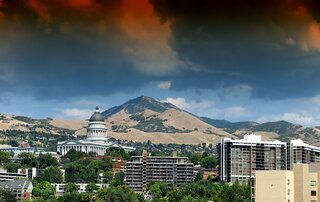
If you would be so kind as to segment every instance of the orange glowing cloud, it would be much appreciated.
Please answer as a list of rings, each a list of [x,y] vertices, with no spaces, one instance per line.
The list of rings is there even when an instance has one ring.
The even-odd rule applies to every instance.
[[[95,4],[95,1],[93,0],[69,0],[69,4],[74,7],[83,7],[90,6]]]
[[[33,9],[38,13],[42,20],[46,21],[44,22],[49,22],[50,20],[50,15],[47,8],[45,4],[42,3],[38,0],[28,0],[27,3],[27,5]]]
[[[314,50],[320,51],[320,25],[315,21],[314,21],[310,23],[308,31],[308,35],[307,35],[309,43],[309,45],[308,43],[309,49]]]
[[[124,51],[133,59],[139,69],[150,74],[165,74],[173,71],[176,69],[180,62],[177,58],[175,53],[168,44],[168,38],[171,36],[170,23],[161,24],[159,18],[156,14],[152,6],[148,0],[125,0],[123,3],[123,11],[124,11],[121,25],[126,35],[130,41]]]

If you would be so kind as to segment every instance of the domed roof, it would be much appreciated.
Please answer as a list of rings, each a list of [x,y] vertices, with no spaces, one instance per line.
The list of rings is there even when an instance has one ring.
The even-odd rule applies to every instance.
[[[96,107],[96,110],[94,114],[90,117],[89,121],[92,122],[104,122],[104,118],[101,114],[99,108],[100,107]]]

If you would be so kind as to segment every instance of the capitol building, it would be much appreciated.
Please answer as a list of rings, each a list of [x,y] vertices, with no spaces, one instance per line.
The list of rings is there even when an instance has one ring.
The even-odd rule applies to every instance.
[[[107,130],[104,118],[101,114],[99,108],[97,107],[95,113],[90,117],[87,129],[87,138],[82,140],[70,140],[59,142],[57,144],[57,153],[61,155],[65,155],[72,149],[77,151],[81,151],[87,153],[91,152],[95,152],[99,155],[104,155],[107,149],[114,147],[123,149],[127,152],[135,151],[135,148],[126,146],[119,145],[119,144],[108,141],[107,134]]]

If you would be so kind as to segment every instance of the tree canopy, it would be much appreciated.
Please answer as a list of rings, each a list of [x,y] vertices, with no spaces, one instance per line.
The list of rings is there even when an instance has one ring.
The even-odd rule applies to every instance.
[[[51,166],[49,167],[45,170],[43,175],[39,178],[42,180],[47,181],[51,183],[62,183],[63,179],[63,174],[59,167],[55,166]]]
[[[47,201],[54,198],[55,190],[55,189],[51,184],[50,182],[44,181],[39,182],[35,180],[32,181],[33,187],[32,195],[35,197],[35,200],[43,201]]]
[[[2,164],[7,163],[10,161],[10,157],[11,157],[10,153],[6,152],[0,151],[0,165],[4,165]]]

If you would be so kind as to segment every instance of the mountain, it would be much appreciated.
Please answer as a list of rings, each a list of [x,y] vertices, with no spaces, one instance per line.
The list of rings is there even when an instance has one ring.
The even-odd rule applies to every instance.
[[[205,122],[218,128],[226,128],[234,130],[238,130],[244,128],[251,128],[259,124],[256,122],[249,121],[237,122],[234,123],[226,120],[218,120],[212,119],[205,117],[201,117],[201,121],[202,120]]]
[[[109,130],[109,135],[118,138],[122,138],[135,141],[145,141],[150,140],[156,143],[173,143],[196,144],[204,142],[215,143],[222,137],[236,137],[224,131],[204,122],[200,118],[169,103],[160,102],[152,98],[145,96],[141,96],[124,103],[119,106],[113,107],[101,113],[106,119],[107,126]]]
[[[250,121],[236,122],[232,122],[225,120],[218,120],[205,117],[199,117],[181,109],[169,103],[160,102],[150,97],[145,96],[141,96],[136,98],[102,112],[108,129],[108,136],[119,139],[143,142],[149,140],[154,143],[162,143],[167,144],[171,143],[184,144],[197,144],[205,142],[215,144],[223,137],[237,138],[241,138],[246,134],[253,132],[261,136],[265,140],[277,140],[287,141],[291,139],[300,138],[306,142],[315,145],[320,145],[320,127],[309,128],[283,121],[260,123]],[[61,120],[49,118],[45,119],[34,119],[30,117],[0,114],[0,130],[10,130],[33,131],[47,133],[55,135],[66,134],[75,134],[80,136],[86,134],[85,128],[87,124],[85,120]]]
[[[32,131],[46,133],[55,135],[68,134],[73,134],[74,130],[70,125],[69,121],[61,127],[58,126],[54,124],[51,123],[56,122],[60,121],[59,120],[55,120],[51,118],[41,119],[35,119],[30,117],[22,116],[16,116],[12,115],[0,114],[0,131],[9,130],[18,130],[28,132]]]
[[[123,110],[127,111],[130,114],[134,114],[141,113],[148,109],[155,112],[162,113],[169,109],[175,109],[179,110],[179,108],[169,103],[164,103],[157,101],[154,99],[150,97],[145,96],[141,96],[134,99],[132,99],[119,106],[113,107],[101,113],[106,118],[107,118]]]
[[[315,144],[320,145],[320,129],[316,127],[317,128],[310,128],[288,122],[283,120],[279,121],[262,123],[260,124],[256,122],[247,121],[245,122],[231,122],[224,120],[218,120],[212,119],[205,117],[201,117],[202,120],[211,125],[224,130],[236,136],[241,137],[246,134],[254,132],[254,133],[262,135],[266,139],[276,139],[284,141],[288,141],[292,139],[300,138],[307,142],[311,144]]]

